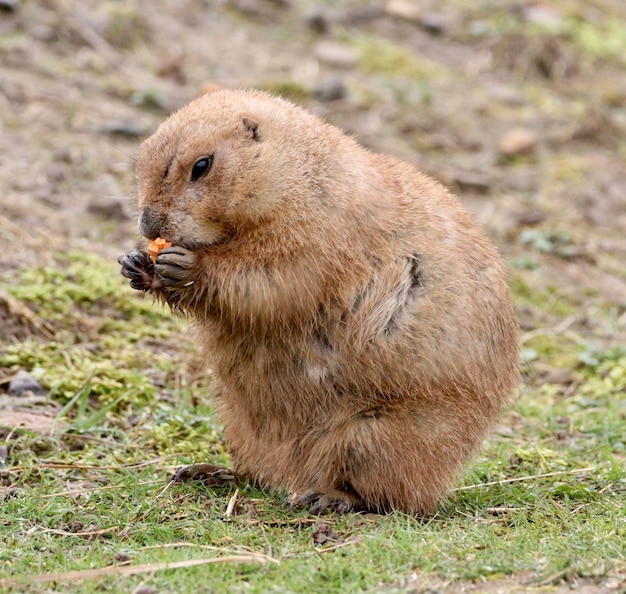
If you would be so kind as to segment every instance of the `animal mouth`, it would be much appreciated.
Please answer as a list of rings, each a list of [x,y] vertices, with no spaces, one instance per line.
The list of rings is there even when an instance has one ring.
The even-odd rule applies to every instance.
[[[151,241],[156,238],[151,236],[156,232],[160,238],[176,246],[186,249],[193,252],[212,249],[231,241],[235,234],[233,229],[229,226],[224,225],[223,222],[211,221],[204,223],[204,228],[198,233],[191,233],[187,235],[183,232],[179,232],[172,226],[165,224],[159,229],[150,229],[151,233],[145,233],[146,230],[142,229],[144,237]]]

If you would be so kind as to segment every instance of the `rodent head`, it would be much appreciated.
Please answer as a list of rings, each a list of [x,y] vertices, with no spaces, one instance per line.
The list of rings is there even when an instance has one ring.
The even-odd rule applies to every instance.
[[[137,182],[140,232],[148,238],[160,236],[173,243],[194,249],[220,243],[247,226],[255,226],[280,214],[284,218],[284,208],[297,208],[297,188],[311,178],[310,171],[303,166],[302,183],[281,137],[285,130],[309,115],[288,103],[259,92],[231,91],[218,91],[200,97],[169,117],[140,147],[137,165]],[[288,195],[290,205],[285,204]]]

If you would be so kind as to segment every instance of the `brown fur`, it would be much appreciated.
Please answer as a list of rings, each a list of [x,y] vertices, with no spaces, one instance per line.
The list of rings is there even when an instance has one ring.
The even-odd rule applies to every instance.
[[[160,235],[193,256],[185,277],[194,283],[184,288],[150,285],[169,305],[192,316],[215,377],[215,401],[224,425],[235,471],[261,485],[288,490],[294,503],[318,500],[322,505],[430,513],[514,393],[518,378],[517,322],[499,255],[455,197],[433,180],[394,158],[369,152],[338,130],[292,104],[259,92],[219,91],[200,97],[165,121],[153,136],[141,145],[137,169],[141,230],[148,237]],[[191,167],[202,156],[213,156],[213,166],[206,176],[190,182]]]

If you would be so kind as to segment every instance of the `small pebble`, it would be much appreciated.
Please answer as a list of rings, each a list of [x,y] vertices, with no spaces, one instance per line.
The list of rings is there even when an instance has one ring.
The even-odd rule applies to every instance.
[[[0,9],[9,12],[15,12],[20,8],[20,4],[19,0],[0,0]]]
[[[52,162],[46,169],[46,176],[50,182],[62,182],[67,178],[68,174],[68,168],[66,164]]]
[[[544,211],[538,208],[529,208],[522,211],[517,214],[517,224],[524,226],[534,226],[539,224],[543,222],[546,218]]]
[[[536,148],[538,143],[538,135],[533,131],[526,128],[516,128],[507,132],[501,139],[499,145],[500,152],[506,156],[510,156],[533,153]]]
[[[347,92],[346,87],[341,79],[333,78],[317,85],[313,92],[314,96],[321,101],[326,102],[334,101],[346,98]]]
[[[130,119],[126,120],[113,120],[103,125],[100,129],[101,132],[111,135],[115,135],[130,138],[141,138],[149,133],[149,128]]]
[[[319,6],[315,6],[308,14],[306,17],[306,24],[311,30],[319,34],[323,35],[328,33],[331,25],[328,17],[323,8]]]
[[[360,55],[357,49],[337,43],[329,41],[319,41],[314,48],[315,55],[320,61],[329,65],[347,69],[356,67],[359,61]]]
[[[47,390],[41,386],[35,378],[26,371],[21,370],[16,373],[9,385],[9,395],[18,397],[23,396],[27,391],[34,395],[43,396],[47,394]]]
[[[479,193],[485,193],[489,191],[491,186],[491,181],[488,176],[478,172],[455,170],[451,175],[451,181],[459,186],[462,191],[471,191]]]
[[[538,4],[532,4],[522,9],[522,16],[527,22],[549,28],[555,28],[561,26],[564,19],[562,13],[554,7]]]
[[[8,447],[5,445],[0,446],[0,479],[4,479],[8,478],[9,474],[9,470],[6,463],[8,458]]]
[[[422,14],[422,9],[416,1],[412,0],[389,0],[386,4],[385,11],[389,16],[400,18],[408,21],[418,23]]]
[[[139,588],[135,590],[133,594],[157,594],[158,590],[150,586],[140,586]]]
[[[446,32],[448,24],[440,14],[433,12],[426,13],[419,19],[419,23],[422,28],[433,35],[440,35]]]

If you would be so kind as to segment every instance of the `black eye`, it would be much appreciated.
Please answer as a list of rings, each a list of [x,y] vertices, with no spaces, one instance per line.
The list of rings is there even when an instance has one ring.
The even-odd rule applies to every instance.
[[[191,176],[191,181],[195,181],[204,176],[211,169],[213,158],[210,156],[200,158],[195,164],[192,169]]]

